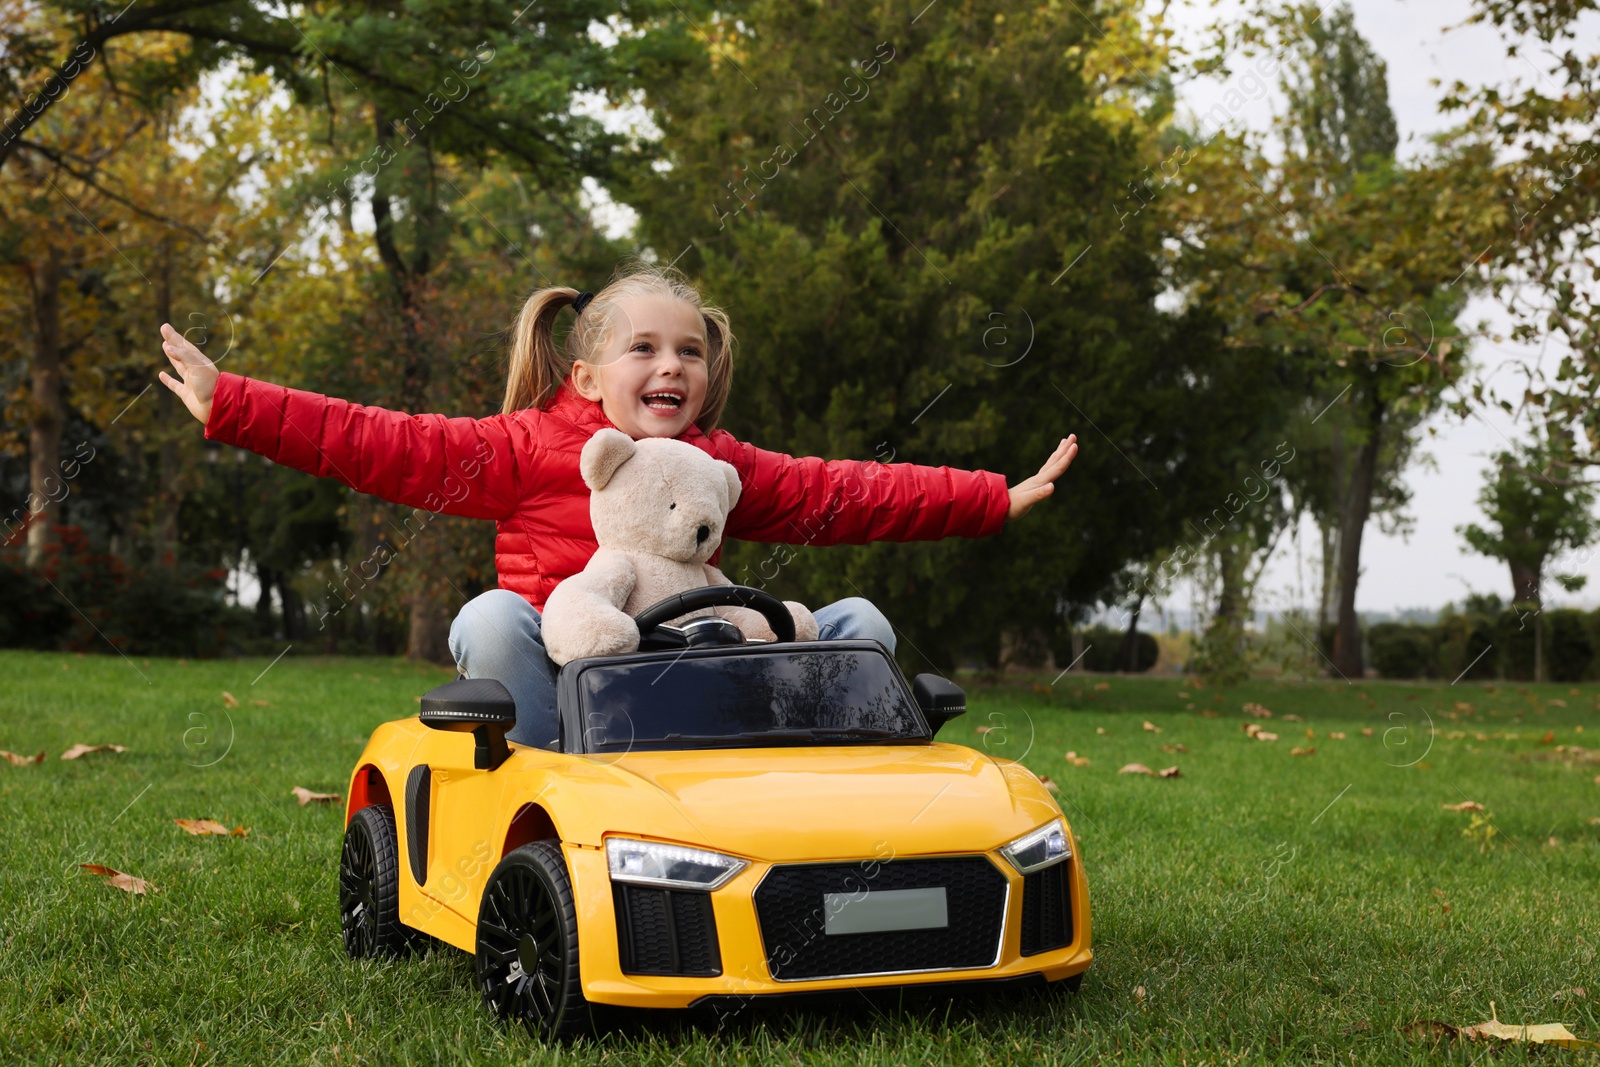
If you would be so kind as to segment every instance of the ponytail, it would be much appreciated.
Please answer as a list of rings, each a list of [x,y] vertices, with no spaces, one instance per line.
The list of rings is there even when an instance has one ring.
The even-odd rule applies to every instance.
[[[727,314],[720,308],[704,304],[698,291],[676,270],[638,262],[627,266],[586,305],[559,348],[554,340],[555,317],[578,298],[579,291],[565,286],[537,290],[524,305],[513,326],[507,382],[502,414],[548,405],[579,359],[592,363],[603,352],[615,321],[618,300],[645,295],[661,295],[684,301],[699,313],[706,333],[707,391],[704,404],[694,424],[705,434],[717,428],[731,390],[735,341]]]
[[[507,383],[502,409],[505,414],[531,407],[541,407],[551,399],[571,370],[571,361],[557,346],[554,339],[554,319],[562,309],[572,304],[580,293],[573,288],[557,287],[539,290],[530,297],[519,314],[513,327]]]

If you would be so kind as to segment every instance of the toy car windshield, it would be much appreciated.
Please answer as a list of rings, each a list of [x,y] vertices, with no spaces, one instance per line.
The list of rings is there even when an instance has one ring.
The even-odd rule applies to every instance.
[[[588,662],[580,667],[575,686],[583,730],[582,750],[590,753],[646,750],[791,746],[929,741],[931,733],[897,669],[881,649],[832,647],[722,650]]]

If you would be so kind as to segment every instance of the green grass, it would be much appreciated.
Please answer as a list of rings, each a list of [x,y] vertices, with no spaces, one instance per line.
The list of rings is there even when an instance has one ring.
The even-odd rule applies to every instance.
[[[43,766],[0,768],[0,1058],[8,1062],[205,1063],[615,1062],[624,1064],[1237,1062],[1471,1062],[1483,1049],[1409,1042],[1399,1028],[1419,1018],[1474,1024],[1495,1008],[1504,1022],[1564,1022],[1582,1038],[1600,1039],[1596,1000],[1553,996],[1576,985],[1600,999],[1600,764],[1574,757],[1570,746],[1600,745],[1600,686],[1247,685],[1222,691],[1186,689],[1175,680],[1068,677],[1053,686],[973,687],[972,709],[944,737],[1018,758],[1053,780],[1078,836],[1091,885],[1097,958],[1080,996],[1019,995],[751,1010],[722,1032],[699,1016],[648,1017],[605,1039],[557,1051],[490,1022],[479,1008],[466,956],[450,949],[402,964],[353,964],[342,955],[334,898],[341,809],[295,804],[293,785],[338,793],[371,728],[414,710],[414,696],[449,676],[441,670],[391,660],[173,661],[0,652],[0,748],[50,754]],[[150,879],[161,892],[138,899],[78,874],[79,862],[100,862]],[[245,839],[186,836],[171,820],[206,817],[251,828]],[[1247,700],[1271,707],[1277,743],[1251,741],[1241,732]],[[1486,804],[1495,836],[1465,836],[1472,815],[1440,809],[1464,799]],[[126,744],[129,751],[61,762],[59,753],[74,742]],[[1133,762],[1183,769],[1173,781],[1116,772]],[[1593,1063],[1592,1053],[1553,1052],[1553,1058]],[[1513,1048],[1493,1062],[1522,1062],[1526,1052]],[[1071,768],[1065,750],[1092,760]]]

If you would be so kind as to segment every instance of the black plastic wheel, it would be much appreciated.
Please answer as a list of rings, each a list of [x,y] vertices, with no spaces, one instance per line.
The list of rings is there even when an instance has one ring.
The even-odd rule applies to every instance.
[[[536,1039],[565,1040],[593,1030],[595,1024],[590,1005],[582,995],[579,974],[579,941],[572,888],[558,842],[546,840],[527,844],[507,854],[492,872],[484,891],[478,918],[476,946],[476,975],[486,1009],[498,1018],[520,1020]]]
[[[411,946],[411,932],[400,921],[398,911],[400,864],[394,816],[388,807],[372,805],[358,811],[349,824],[344,839],[339,872],[339,900],[342,935],[347,954],[355,959],[371,958],[394,959],[406,955]]]

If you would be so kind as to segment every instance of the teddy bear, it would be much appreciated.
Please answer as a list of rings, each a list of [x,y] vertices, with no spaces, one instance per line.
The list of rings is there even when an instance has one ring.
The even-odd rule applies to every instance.
[[[685,442],[651,437],[637,441],[610,427],[594,434],[581,450],[580,473],[589,490],[592,525],[599,547],[584,569],[556,585],[546,604],[541,626],[547,653],[558,666],[583,657],[628,653],[637,650],[641,638],[632,616],[663,599],[688,590],[714,584],[733,585],[717,568],[707,562],[719,546],[727,517],[740,497],[741,485],[736,468]],[[747,639],[773,640],[775,636],[764,617],[750,609],[722,606],[690,615],[718,614],[734,623]],[[785,602],[794,619],[797,640],[817,640],[819,627],[810,611],[798,603]]]

